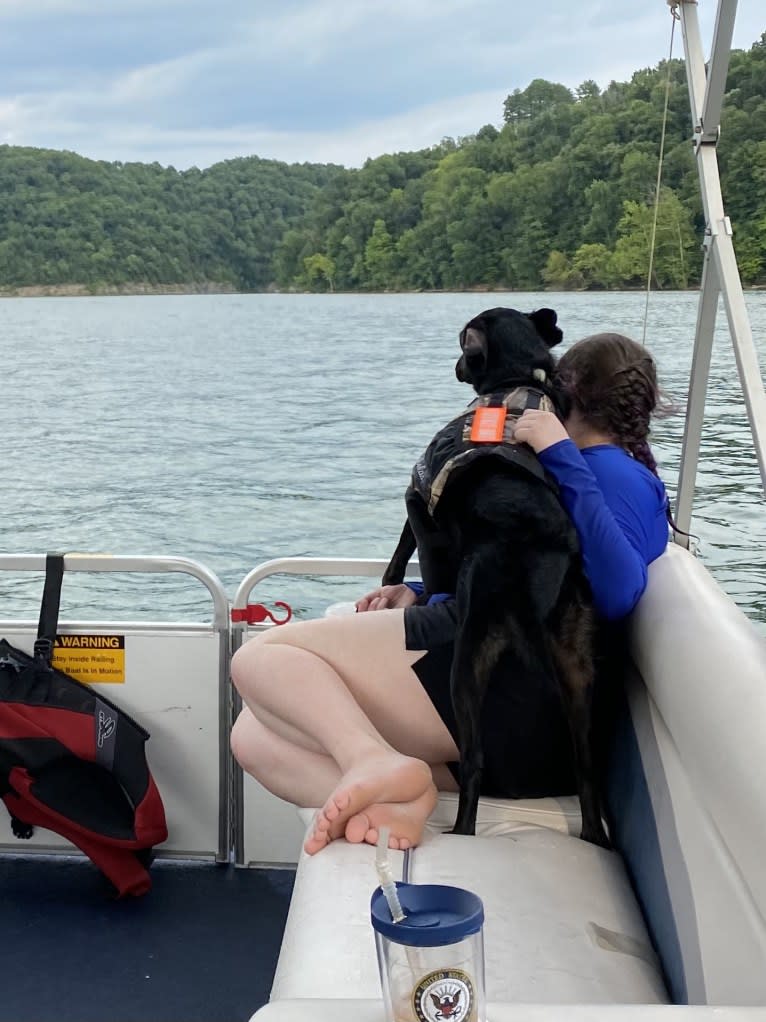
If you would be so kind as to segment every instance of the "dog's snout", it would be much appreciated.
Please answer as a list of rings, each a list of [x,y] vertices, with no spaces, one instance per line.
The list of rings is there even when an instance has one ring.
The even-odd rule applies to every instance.
[[[458,381],[464,383],[469,382],[466,373],[465,359],[462,355],[458,360],[455,366],[455,373]]]

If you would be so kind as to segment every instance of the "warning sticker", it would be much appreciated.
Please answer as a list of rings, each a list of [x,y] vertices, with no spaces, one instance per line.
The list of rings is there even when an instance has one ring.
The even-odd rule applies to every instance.
[[[65,672],[78,681],[88,684],[95,683],[125,683],[125,641],[123,635],[83,634],[56,635],[52,660],[53,666]]]

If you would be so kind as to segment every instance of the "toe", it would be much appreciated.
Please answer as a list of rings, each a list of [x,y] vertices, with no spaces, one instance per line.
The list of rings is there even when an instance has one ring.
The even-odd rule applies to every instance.
[[[351,799],[348,793],[344,792],[330,798],[325,805],[322,810],[323,815],[331,822],[337,819],[340,815],[348,810]]]
[[[304,843],[304,850],[311,856],[323,848],[329,843],[326,835],[314,831]]]
[[[367,830],[364,838],[365,842],[371,845],[377,845],[379,838],[379,832],[377,828],[371,827]]]
[[[340,810],[334,799],[330,799],[322,809],[321,814],[328,822],[328,828],[330,822],[339,816]]]
[[[345,837],[351,843],[361,843],[368,840],[367,835],[369,831],[370,821],[365,813],[360,813],[351,817],[346,824],[345,831]]]
[[[329,826],[328,837],[331,840],[335,840],[344,836],[345,825],[345,821],[341,819],[335,821]]]

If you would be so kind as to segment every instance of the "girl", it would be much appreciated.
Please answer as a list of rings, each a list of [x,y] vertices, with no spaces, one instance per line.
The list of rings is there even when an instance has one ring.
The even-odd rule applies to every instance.
[[[271,629],[246,642],[232,658],[232,677],[245,705],[231,732],[232,751],[240,764],[271,792],[300,806],[320,806],[304,846],[313,855],[335,838],[376,844],[380,826],[390,827],[390,847],[405,849],[418,843],[440,790],[458,791],[459,764],[449,686],[456,618],[452,598],[422,596],[416,583],[377,588],[357,602],[357,615],[306,621]],[[527,409],[517,423],[514,438],[530,445],[559,484],[561,498],[577,529],[596,610],[603,620],[617,621],[632,611],[647,585],[647,566],[665,550],[668,537],[668,500],[648,443],[650,420],[660,398],[654,361],[645,348],[620,334],[594,335],[573,345],[558,362],[557,381],[570,406],[564,425],[552,413]],[[558,695],[530,681],[523,700],[524,714],[515,712],[513,688],[500,680],[489,687],[482,736],[485,758],[482,792],[497,797],[530,797],[573,793],[576,787],[567,724]]]

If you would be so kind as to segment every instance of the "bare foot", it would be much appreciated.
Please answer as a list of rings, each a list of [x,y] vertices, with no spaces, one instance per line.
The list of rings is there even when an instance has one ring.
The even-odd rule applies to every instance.
[[[349,819],[345,829],[345,837],[351,843],[366,843],[374,845],[378,843],[380,827],[388,827],[390,831],[388,846],[392,849],[401,850],[416,846],[421,840],[426,823],[436,804],[439,795],[435,786],[432,782],[424,793],[414,800],[406,802],[374,804]]]
[[[304,844],[305,852],[313,854],[325,847],[331,840],[344,834],[347,822],[355,815],[373,805],[389,803],[406,803],[420,798],[433,783],[430,768],[423,761],[381,748],[381,752],[360,762],[346,773],[335,791],[316,815],[311,833]]]

